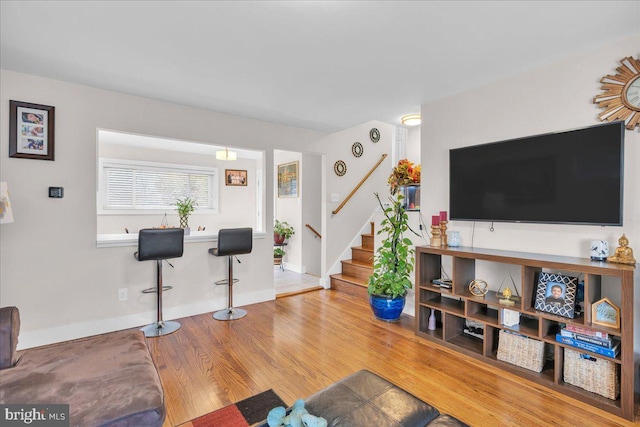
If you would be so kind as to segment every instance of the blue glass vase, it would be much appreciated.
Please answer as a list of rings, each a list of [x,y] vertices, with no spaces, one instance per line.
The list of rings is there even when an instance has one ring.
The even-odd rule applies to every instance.
[[[406,296],[392,298],[384,296],[374,295],[370,295],[370,305],[375,317],[378,319],[385,321],[394,321],[398,320],[405,305]]]

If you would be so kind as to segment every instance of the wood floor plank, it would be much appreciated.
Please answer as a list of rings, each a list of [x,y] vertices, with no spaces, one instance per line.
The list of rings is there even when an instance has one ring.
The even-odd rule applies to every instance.
[[[152,355],[158,367],[165,391],[167,410],[166,426],[174,426],[271,388],[289,404],[309,395],[358,370],[365,368],[377,373],[423,400],[473,426],[640,426],[638,422],[632,423],[471,358],[459,354],[419,338],[413,332],[413,318],[403,315],[398,323],[386,323],[373,318],[366,299],[330,290],[321,290],[243,307],[249,312],[246,318],[230,322],[215,321],[210,313],[181,319],[182,329],[168,336],[148,340]]]

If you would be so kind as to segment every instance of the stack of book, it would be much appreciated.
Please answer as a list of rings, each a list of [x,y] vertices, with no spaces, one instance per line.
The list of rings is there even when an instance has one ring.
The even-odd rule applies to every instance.
[[[593,330],[581,326],[573,325],[566,325],[556,336],[556,341],[584,350],[597,354],[613,358],[617,356],[619,352],[619,341],[611,336],[607,333]]]

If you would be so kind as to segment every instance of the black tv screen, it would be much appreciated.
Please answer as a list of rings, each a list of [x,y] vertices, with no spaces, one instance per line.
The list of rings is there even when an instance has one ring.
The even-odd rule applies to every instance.
[[[450,150],[450,218],[454,220],[588,224],[622,226],[623,190],[624,128],[623,121],[574,130],[526,137]]]

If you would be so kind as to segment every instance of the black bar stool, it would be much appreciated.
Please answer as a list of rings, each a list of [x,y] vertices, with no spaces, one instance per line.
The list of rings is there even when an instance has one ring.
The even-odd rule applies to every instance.
[[[171,266],[167,259],[172,258],[182,257],[184,246],[184,229],[178,228],[174,229],[140,229],[138,237],[138,251],[133,254],[138,261],[156,260],[157,264],[157,287],[143,290],[142,293],[157,293],[157,321],[140,329],[142,330],[146,337],[156,337],[172,333],[179,329],[181,325],[175,321],[163,321],[162,312],[162,299],[163,291],[172,289],[172,286],[163,286],[162,281],[162,260],[166,261]]]
[[[239,280],[233,278],[233,256],[240,263],[236,255],[247,254],[252,251],[253,235],[251,227],[245,228],[220,229],[218,233],[217,244],[217,248],[211,248],[208,252],[215,256],[228,256],[228,275],[226,279],[215,282],[216,285],[228,285],[228,308],[214,312],[213,318],[219,320],[233,320],[243,318],[247,313],[244,309],[233,308],[233,302],[232,298],[233,292],[233,284]]]

